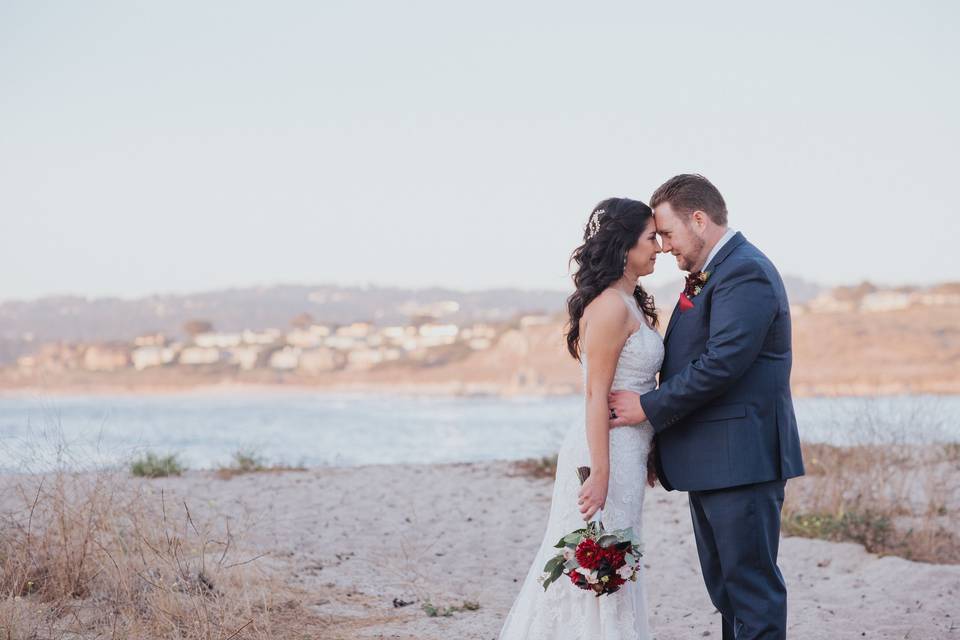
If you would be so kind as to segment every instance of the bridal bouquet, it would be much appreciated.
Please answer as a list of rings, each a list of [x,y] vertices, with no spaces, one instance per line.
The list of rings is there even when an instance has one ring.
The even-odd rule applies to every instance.
[[[593,591],[597,596],[615,593],[628,580],[636,581],[642,552],[632,528],[606,531],[598,518],[587,523],[586,527],[574,531],[566,535],[555,545],[561,552],[551,558],[544,567],[544,575],[539,579],[545,590],[563,574],[567,574],[574,585],[585,590]],[[589,468],[581,467],[576,471],[582,483],[589,474]]]

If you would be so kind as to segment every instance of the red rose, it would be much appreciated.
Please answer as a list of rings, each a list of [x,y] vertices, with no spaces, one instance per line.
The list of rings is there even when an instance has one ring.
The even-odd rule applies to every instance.
[[[625,565],[625,553],[613,547],[610,547],[602,550],[602,558],[607,560],[610,565],[613,569],[617,569]]]
[[[586,577],[581,574],[579,574],[576,570],[572,570],[569,574],[572,583],[576,586],[582,589],[590,588],[589,587]]]
[[[602,550],[593,539],[587,538],[580,542],[576,549],[575,554],[577,560],[581,567],[592,570],[597,568],[600,560]]]

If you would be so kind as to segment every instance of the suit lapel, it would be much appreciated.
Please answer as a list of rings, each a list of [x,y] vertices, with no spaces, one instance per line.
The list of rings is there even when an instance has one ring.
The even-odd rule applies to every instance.
[[[678,319],[681,312],[679,308],[679,298],[672,312],[668,324],[667,328],[664,335],[664,341],[665,343],[670,334]]]
[[[738,231],[717,253],[709,263],[704,267],[704,271],[712,273],[714,269],[726,259],[737,247],[746,242],[745,237]]]

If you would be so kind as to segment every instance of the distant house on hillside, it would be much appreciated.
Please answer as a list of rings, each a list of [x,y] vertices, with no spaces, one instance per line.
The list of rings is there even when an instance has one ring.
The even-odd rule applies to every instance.
[[[419,335],[418,346],[423,347],[430,347],[451,344],[455,342],[460,328],[454,324],[440,324],[428,323],[420,326],[418,331]]]
[[[305,329],[294,329],[286,333],[286,342],[290,345],[303,348],[307,348],[319,346],[323,343],[324,336],[318,334]]]
[[[180,352],[178,362],[184,365],[196,365],[213,364],[221,361],[221,353],[219,349],[211,347],[187,346]]]
[[[473,338],[492,338],[496,336],[497,330],[495,326],[484,323],[476,323],[461,330],[461,336],[466,339]]]
[[[335,335],[339,337],[360,338],[366,338],[373,331],[373,325],[368,322],[356,322],[349,325],[336,328]]]
[[[949,306],[960,305],[960,283],[955,282],[945,283],[930,288],[921,293],[918,297],[921,303],[930,306]]]
[[[490,348],[493,344],[493,340],[497,334],[497,329],[492,325],[484,323],[477,323],[465,328],[460,331],[460,337],[467,342],[468,346],[474,350],[484,350]]]
[[[830,293],[835,299],[842,300],[860,300],[866,295],[880,291],[877,286],[869,282],[863,282],[858,285],[848,286],[842,286],[834,288]]]
[[[877,293],[880,289],[867,281],[855,286],[841,286],[821,294],[806,304],[811,313],[831,313],[857,311],[861,306],[862,302],[866,296]]]
[[[344,351],[354,348],[361,341],[349,336],[334,335],[326,338],[323,343],[327,347]]]
[[[906,309],[910,307],[913,297],[910,293],[890,290],[892,291],[879,291],[865,295],[861,301],[860,307],[863,311],[870,312],[880,312]]]
[[[402,346],[408,340],[412,340],[415,344],[415,338],[418,334],[417,328],[412,326],[388,326],[381,329],[378,334],[382,339],[382,343],[397,346]]]
[[[43,343],[34,355],[23,355],[17,359],[17,368],[23,370],[34,370],[38,369],[54,373],[81,368],[83,363],[82,358],[82,350],[80,346],[62,342]]]
[[[155,366],[161,366],[172,362],[176,359],[177,353],[175,349],[165,346],[141,346],[133,350],[131,354],[131,358],[133,365],[136,370],[141,370]]]
[[[283,334],[280,330],[273,328],[269,328],[261,331],[245,330],[242,333],[242,341],[247,344],[269,345],[274,343],[281,338]]]
[[[253,370],[257,366],[261,354],[264,350],[263,345],[251,344],[243,344],[228,349],[229,359],[230,364],[238,365],[240,369],[246,371]]]
[[[135,346],[139,347],[156,346],[162,346],[166,344],[167,340],[166,336],[163,333],[157,332],[148,333],[142,334],[136,337],[133,342]]]
[[[242,334],[238,333],[224,333],[213,332],[209,333],[202,333],[195,336],[194,341],[195,345],[199,347],[223,349],[236,346],[243,342]]]
[[[270,354],[269,366],[274,369],[281,370],[292,370],[297,368],[299,364],[299,360],[302,352],[301,348],[292,346],[286,346]]]
[[[128,343],[113,343],[96,344],[88,346],[83,355],[83,368],[90,371],[113,371],[127,368],[131,363],[131,352]]]
[[[300,356],[298,366],[298,371],[309,375],[332,371],[342,368],[346,364],[347,357],[344,353],[330,348],[319,348],[303,351]]]
[[[446,300],[429,303],[406,302],[400,305],[398,311],[410,318],[420,317],[423,318],[438,318],[456,313],[460,310],[461,306],[457,301]]]
[[[551,316],[543,314],[537,314],[535,315],[525,315],[520,318],[520,326],[524,328],[532,326],[536,326],[550,324],[552,320]]]
[[[820,295],[807,303],[807,307],[811,313],[830,313],[847,312],[856,310],[858,306],[858,301],[847,299],[836,299],[831,292]]]
[[[401,352],[397,349],[358,349],[347,353],[347,367],[351,369],[358,370],[368,369],[381,363],[388,361],[398,360],[401,356]]]

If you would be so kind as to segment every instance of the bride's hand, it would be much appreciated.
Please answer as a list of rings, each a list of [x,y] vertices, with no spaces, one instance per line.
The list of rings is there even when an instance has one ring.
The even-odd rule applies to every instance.
[[[608,488],[608,474],[595,473],[591,473],[580,489],[578,502],[580,511],[583,516],[585,521],[589,521],[593,516],[597,510],[602,508],[605,504]]]
[[[609,426],[613,428],[626,425],[632,425],[639,424],[648,420],[641,404],[639,395],[633,392],[624,390],[616,390],[610,392],[608,396],[608,406],[612,410],[611,419]]]

